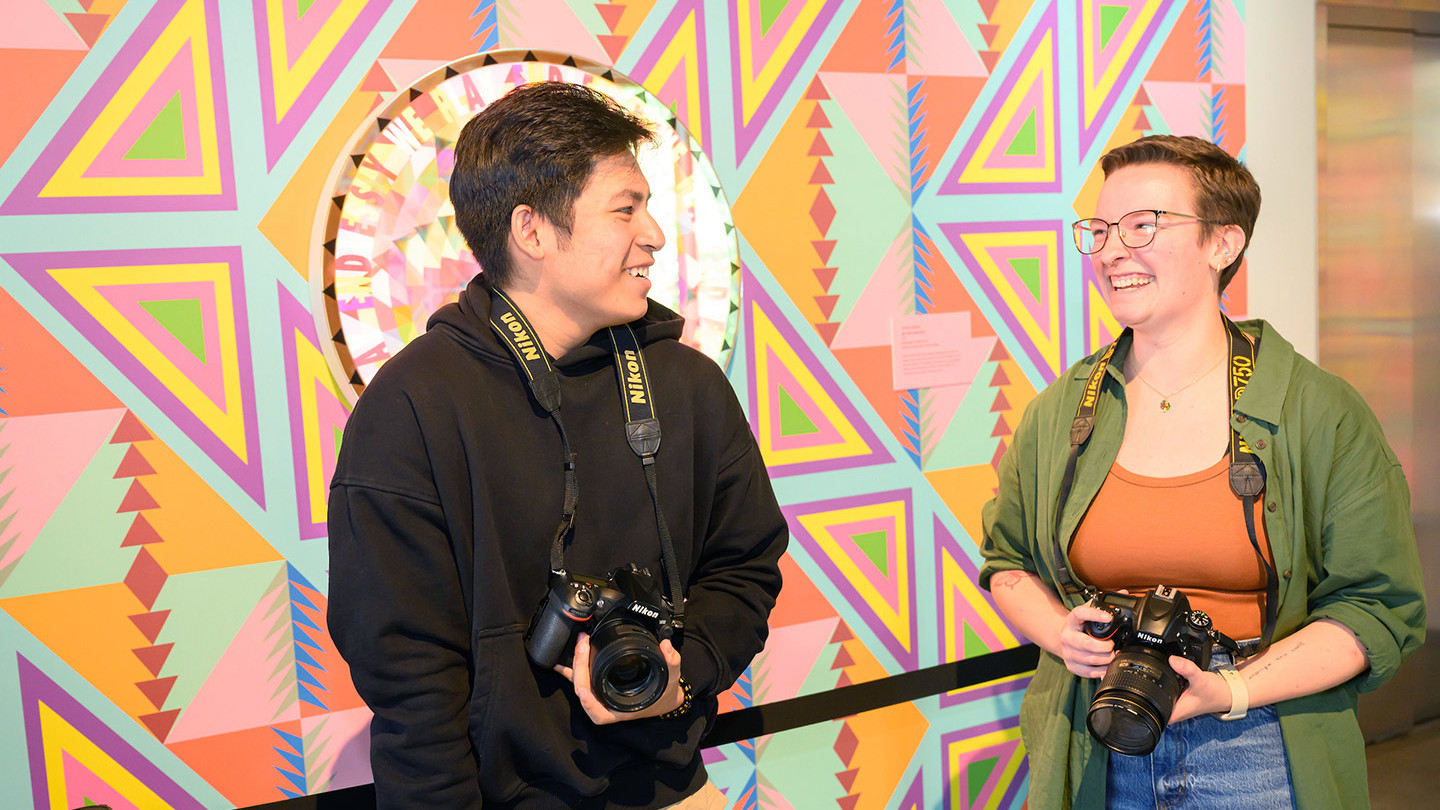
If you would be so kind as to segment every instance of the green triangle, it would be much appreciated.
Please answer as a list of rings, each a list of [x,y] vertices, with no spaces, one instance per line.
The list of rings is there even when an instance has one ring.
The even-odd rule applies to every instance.
[[[1040,271],[1040,258],[1017,258],[1008,260],[1012,270],[1022,281],[1037,300],[1041,298]]]
[[[303,17],[315,0],[298,0],[297,5],[297,10],[296,17]]]
[[[964,658],[969,659],[990,653],[991,651],[987,644],[978,636],[969,624],[965,622],[964,626],[962,643]]]
[[[1110,38],[1114,35],[1120,24],[1128,14],[1130,10],[1127,6],[1102,5],[1099,12],[1100,20],[1100,46],[1102,50],[1108,46]]]
[[[125,159],[159,160],[164,159],[182,159],[186,157],[180,94],[177,92],[139,137],[126,155]]]
[[[203,315],[202,305],[199,299],[171,299],[173,300],[143,301],[139,304],[203,363],[206,361],[204,342]]]
[[[337,455],[341,445],[343,436],[343,426],[333,426],[334,445]]]
[[[1005,156],[1033,156],[1038,154],[1038,149],[1036,131],[1036,121],[1037,111],[1032,110],[1005,152]]]
[[[1000,757],[995,757],[971,762],[967,768],[967,778],[969,791],[968,797],[971,801],[978,796],[985,786],[986,782],[998,763]]]
[[[888,577],[888,533],[884,531],[875,531],[862,534],[853,535],[852,540],[856,545],[876,567],[883,575]]]
[[[785,437],[818,433],[819,429],[787,392],[782,387],[779,391],[780,421],[780,434]]]
[[[790,0],[760,0],[761,36],[765,35],[788,4]]]

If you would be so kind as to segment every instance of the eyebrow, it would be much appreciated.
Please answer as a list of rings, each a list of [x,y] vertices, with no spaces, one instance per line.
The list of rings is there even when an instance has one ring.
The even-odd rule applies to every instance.
[[[612,202],[627,201],[637,204],[645,204],[649,195],[641,192],[635,189],[625,189],[616,192],[612,197]]]

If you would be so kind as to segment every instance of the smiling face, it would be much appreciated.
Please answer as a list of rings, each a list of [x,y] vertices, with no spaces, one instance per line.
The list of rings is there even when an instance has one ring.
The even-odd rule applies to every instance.
[[[633,155],[628,153],[597,159],[590,179],[574,203],[572,227],[568,236],[552,225],[544,227],[544,257],[540,264],[537,294],[544,299],[556,321],[565,321],[566,342],[582,342],[599,329],[631,322],[646,313],[653,253],[665,245],[665,234],[646,208],[651,190]]]
[[[1204,225],[1191,218],[1160,215],[1152,243],[1139,249],[1124,246],[1113,226],[1103,247],[1089,257],[1106,300],[1119,323],[1140,330],[1165,332],[1213,318],[1219,307],[1218,274],[1219,257],[1226,248],[1220,230],[1201,241]],[[1100,193],[1095,216],[1114,223],[1130,212],[1148,208],[1194,215],[1194,194],[1187,170],[1170,164],[1138,164],[1117,169],[1106,179]]]

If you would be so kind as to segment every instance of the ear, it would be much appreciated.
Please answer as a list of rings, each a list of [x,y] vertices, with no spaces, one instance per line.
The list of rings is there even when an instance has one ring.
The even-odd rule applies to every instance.
[[[513,209],[510,220],[510,242],[524,256],[535,262],[544,258],[545,250],[540,231],[544,226],[542,217],[529,205],[519,205]]]
[[[1221,270],[1233,263],[1246,246],[1246,241],[1243,229],[1239,226],[1234,224],[1221,227],[1216,233],[1216,237],[1213,243],[1211,262],[1212,267]]]

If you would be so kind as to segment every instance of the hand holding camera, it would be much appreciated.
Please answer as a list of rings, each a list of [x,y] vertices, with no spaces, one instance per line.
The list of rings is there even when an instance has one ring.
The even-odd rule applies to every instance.
[[[666,638],[671,612],[648,570],[631,565],[613,570],[604,579],[560,571],[552,576],[551,587],[537,607],[524,640],[529,659],[542,668],[554,668],[564,660],[566,651],[574,649],[571,679],[577,681],[577,694],[586,699],[579,681],[583,680],[585,692],[609,712],[632,713],[644,711],[674,687],[679,677],[679,655]],[[577,639],[585,635],[584,649],[577,649]],[[662,643],[670,649],[662,653]],[[586,710],[594,718],[597,712]]]
[[[1207,670],[1215,643],[1235,651],[1236,643],[1214,629],[1209,616],[1202,611],[1190,609],[1187,596],[1177,589],[1161,585],[1139,596],[1100,591],[1092,592],[1090,604],[1099,611],[1096,620],[1083,621],[1083,631],[1093,638],[1113,641],[1115,652],[1104,673],[1086,717],[1090,733],[1105,746],[1121,754],[1144,755],[1153,751],[1170,719],[1177,699],[1189,683],[1169,664],[1172,655],[1194,663],[1194,668],[1185,668],[1193,675]]]

